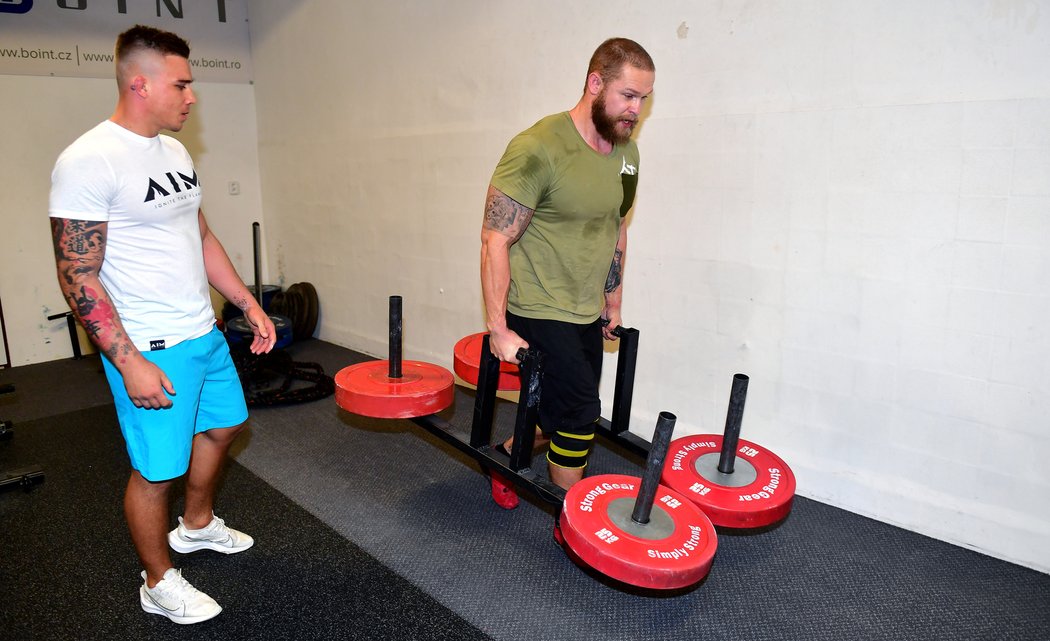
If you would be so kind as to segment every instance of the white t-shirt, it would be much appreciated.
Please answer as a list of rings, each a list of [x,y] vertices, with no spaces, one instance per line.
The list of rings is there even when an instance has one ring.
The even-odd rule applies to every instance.
[[[207,334],[215,321],[204,264],[198,212],[202,195],[191,157],[181,143],[165,134],[147,139],[107,120],[82,135],[59,156],[52,174],[49,213],[50,217],[107,222],[107,240],[100,277],[132,342],[141,350],[159,349]]]

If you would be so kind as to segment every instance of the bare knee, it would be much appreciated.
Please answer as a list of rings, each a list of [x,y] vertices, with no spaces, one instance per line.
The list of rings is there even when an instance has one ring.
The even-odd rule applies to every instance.
[[[143,476],[138,470],[133,469],[130,476],[127,488],[127,494],[149,499],[153,499],[166,497],[173,481],[170,479],[159,481],[151,481]]]
[[[229,446],[245,428],[247,425],[247,421],[238,425],[226,428],[214,428],[203,432],[198,435],[199,438],[203,438],[217,445],[224,446]]]

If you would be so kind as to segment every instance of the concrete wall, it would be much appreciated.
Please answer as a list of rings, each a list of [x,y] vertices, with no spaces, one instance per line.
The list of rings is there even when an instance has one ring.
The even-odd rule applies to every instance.
[[[649,435],[660,409],[678,414],[678,433],[721,432],[733,372],[752,376],[743,434],[786,457],[798,476],[800,494],[1033,567],[1050,571],[1046,417],[1050,408],[1050,340],[1043,328],[1050,304],[1044,285],[1050,275],[1050,78],[1044,68],[1050,49],[1050,4],[1043,2],[992,0],[914,2],[808,1],[528,2],[302,2],[293,7],[271,0],[251,4],[262,192],[270,232],[268,250],[285,282],[310,280],[321,292],[323,338],[378,355],[385,354],[387,295],[405,295],[405,355],[448,365],[455,340],[483,328],[477,263],[482,201],[491,169],[511,136],[547,113],[570,108],[580,93],[588,54],[605,37],[622,34],[644,43],[658,64],[656,91],[638,137],[642,152],[640,192],[631,222],[625,282],[624,320],[642,332],[633,430]]]

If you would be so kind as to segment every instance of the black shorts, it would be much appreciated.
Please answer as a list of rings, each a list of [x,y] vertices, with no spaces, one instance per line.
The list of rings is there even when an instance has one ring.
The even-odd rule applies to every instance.
[[[600,418],[601,406],[599,384],[603,358],[603,341],[600,319],[588,324],[577,324],[561,321],[520,317],[508,312],[506,316],[508,327],[528,342],[531,349],[540,350],[544,355],[544,369],[539,407],[540,427],[545,434],[590,424]]]

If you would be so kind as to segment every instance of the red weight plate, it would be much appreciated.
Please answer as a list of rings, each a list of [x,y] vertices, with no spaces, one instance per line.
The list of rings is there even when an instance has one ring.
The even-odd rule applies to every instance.
[[[427,363],[407,360],[402,361],[402,378],[394,379],[389,377],[389,361],[383,360],[362,363],[346,367],[335,375],[336,395],[336,404],[352,413],[379,418],[409,418],[433,414],[451,406],[454,396],[454,383],[452,373],[441,367]]]
[[[486,333],[479,333],[465,337],[456,343],[454,350],[454,371],[462,379],[476,386],[478,380],[483,337]],[[520,390],[520,382],[519,369],[517,365],[501,361],[500,366],[497,390],[516,391]]]
[[[649,523],[645,525],[634,524],[631,515],[641,482],[640,478],[622,475],[601,475],[586,478],[576,484],[567,492],[560,521],[563,536],[567,546],[583,563],[608,576],[631,585],[653,589],[676,589],[695,584],[708,575],[717,546],[717,536],[711,521],[683,495],[662,485],[657,488]]]
[[[674,440],[670,445],[661,481],[686,496],[709,516],[714,525],[730,528],[753,528],[773,524],[787,516],[791,508],[796,485],[793,473],[785,462],[774,453],[752,442],[740,438],[733,473],[725,476],[716,470],[721,450],[723,435],[699,434]]]

